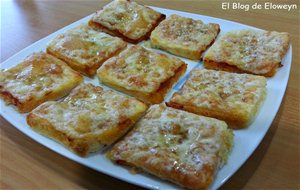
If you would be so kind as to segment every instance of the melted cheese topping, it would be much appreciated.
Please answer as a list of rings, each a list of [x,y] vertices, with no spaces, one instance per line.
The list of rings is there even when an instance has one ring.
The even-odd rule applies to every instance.
[[[97,87],[90,84],[85,84],[79,86],[73,90],[71,94],[63,100],[59,102],[46,102],[33,111],[34,114],[49,121],[57,130],[65,133],[73,137],[81,137],[85,135],[92,134],[97,135],[108,129],[117,127],[128,119],[133,120],[136,116],[141,114],[147,108],[144,104],[133,98],[125,96],[111,90],[104,91],[101,87]],[[115,134],[116,136],[120,136],[120,134]],[[128,128],[132,126],[124,126]]]
[[[189,79],[186,82],[181,90],[173,95],[171,102],[175,102],[184,105],[188,103],[189,105],[193,105],[197,107],[206,108],[214,110],[221,110],[229,112],[233,110],[247,111],[247,114],[251,113],[253,110],[266,94],[266,80],[264,77],[246,74],[237,74],[220,71],[209,70],[203,69],[196,69],[192,71]]]
[[[140,46],[131,46],[116,57],[112,58],[104,63],[98,71],[99,78],[109,80],[109,83],[126,88],[128,90],[132,90],[141,92],[150,93],[157,91],[162,83],[171,77],[175,75],[175,71],[182,65],[185,64],[180,59],[162,54],[150,51],[145,49]]]
[[[8,91],[14,98],[18,99],[19,102],[23,103],[32,99],[42,99],[47,94],[57,90],[62,86],[68,84],[72,84],[77,85],[77,82],[74,84],[75,79],[81,76],[70,68],[63,62],[48,54],[42,52],[40,53],[36,53],[32,55],[27,58],[21,63],[11,68],[0,72],[0,83],[1,91]]]
[[[157,12],[152,9],[138,4],[132,1],[124,0],[115,0],[103,7],[103,9],[95,13],[95,14],[92,18],[93,22],[99,23],[104,26],[110,30],[116,30],[125,36],[131,39],[138,39],[142,37],[151,30],[153,26],[162,15],[158,12]]]
[[[69,59],[70,59],[78,64],[87,65],[91,65],[103,62],[105,60],[115,53],[117,50],[122,49],[126,47],[126,43],[119,38],[111,36],[105,33],[96,31],[85,25],[81,25],[68,31],[58,36],[50,43],[48,47],[53,51],[57,52],[61,55]]]
[[[190,18],[183,17],[176,15],[171,15],[165,20],[160,23],[151,34],[151,41],[154,45],[175,47],[186,48],[195,51],[199,51],[199,53],[205,50],[214,40],[218,34],[219,30],[219,25],[210,23],[205,25],[201,20],[194,20]]]
[[[210,175],[211,173],[205,173],[205,167],[212,167],[215,171],[224,163],[225,163],[232,144],[233,134],[231,130],[227,129],[227,125],[222,121],[197,115],[183,111],[167,107],[163,104],[159,105],[154,105],[150,107],[145,117],[138,122],[135,129],[125,139],[112,148],[111,156],[113,160],[123,160],[138,167],[145,168],[160,168],[155,175],[160,175],[167,172],[170,176],[161,176],[168,179],[174,172],[178,172],[181,177],[180,182],[184,177],[181,175],[194,175],[201,180],[205,180],[205,177],[198,177],[202,175]]]
[[[281,61],[287,50],[289,42],[289,38],[288,33],[283,33],[267,31],[261,31],[249,29],[242,30],[234,31],[227,33],[214,43],[214,45],[208,50],[206,56],[205,54],[204,60],[211,60],[215,62],[221,62],[236,66],[237,67],[242,70],[248,71],[256,74],[260,74],[267,73],[275,67],[276,68]]]

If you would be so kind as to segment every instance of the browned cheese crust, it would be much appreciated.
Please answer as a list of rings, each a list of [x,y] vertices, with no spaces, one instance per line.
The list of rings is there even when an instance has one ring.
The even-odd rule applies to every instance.
[[[127,43],[116,37],[113,37],[105,33],[93,30],[92,28],[85,25],[81,25],[59,35],[54,39],[50,43],[47,48],[47,52],[66,62],[67,64],[75,70],[80,72],[91,77],[96,73],[96,71],[102,64],[105,61],[109,58],[116,55],[126,47]]]
[[[266,80],[264,77],[246,74],[238,74],[221,71],[208,70],[204,69],[194,69],[192,72],[190,77],[179,92],[174,93],[172,98],[167,104],[168,106],[184,110],[201,115],[212,117],[225,121],[230,128],[245,128],[252,122],[259,110],[266,96],[267,91],[266,88]]]
[[[161,49],[180,56],[195,60],[200,60],[203,52],[212,45],[218,35],[220,31],[220,25],[213,23],[204,24],[201,20],[196,20],[176,15],[171,15],[165,20],[160,23],[151,34],[151,45],[152,47]]]
[[[275,76],[278,67],[282,66],[281,62],[288,49],[289,45],[289,34],[283,32],[265,31],[261,31],[250,29],[245,29],[243,30],[231,31],[220,37],[214,44],[206,53],[204,56],[204,64],[205,68],[218,70],[222,70],[232,72],[243,73],[247,73],[269,77]]]
[[[78,73],[74,71],[62,61],[46,53],[41,52],[39,53],[35,53],[26,58],[23,62],[11,68],[0,71],[0,96],[7,102],[5,103],[15,105],[19,112],[28,112],[30,111],[45,101],[57,99],[67,94],[82,81],[83,77]]]
[[[191,189],[207,189],[212,182],[217,171],[226,162],[233,144],[233,133],[227,126],[225,122],[214,119],[196,115],[191,113],[167,107],[163,104],[151,106],[144,117],[138,122],[133,130],[122,140],[115,145],[108,154],[108,158],[119,164],[131,166],[141,169],[163,179],[168,180],[181,186]]]
[[[172,87],[185,72],[187,67],[186,64],[177,58],[154,52],[145,49],[140,46],[132,46],[125,50],[118,56],[108,60],[101,66],[97,72],[101,82],[118,90],[133,96],[149,104],[159,103],[163,101],[165,96]]]
[[[105,32],[112,35],[117,36],[121,38],[125,41],[136,44],[144,40],[148,39],[152,31],[161,21],[165,19],[165,15],[155,11],[151,8],[140,5],[135,2],[131,1],[123,0],[114,0],[109,4],[104,7],[93,15],[92,19],[89,21],[89,25],[94,28]]]
[[[146,110],[147,106],[134,98],[129,97],[110,90],[104,90],[100,87],[89,84],[83,84],[74,89],[71,94],[61,101],[57,102],[52,101],[44,103],[31,112],[27,117],[27,122],[30,127],[40,133],[61,143],[80,156],[85,156],[89,153],[96,151],[107,145],[110,145],[125,134],[143,114]]]

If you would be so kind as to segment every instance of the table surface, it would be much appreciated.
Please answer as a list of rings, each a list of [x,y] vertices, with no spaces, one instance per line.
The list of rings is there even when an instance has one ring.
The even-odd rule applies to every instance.
[[[244,165],[223,185],[220,189],[300,189],[299,163],[300,151],[299,92],[299,41],[300,35],[299,28],[299,1],[284,1],[290,4],[297,4],[298,10],[251,10],[247,11],[241,10],[222,10],[220,1],[210,1],[148,0],[138,2],[149,5],[206,15],[230,20],[268,30],[285,31],[290,33],[293,50],[293,61],[287,90],[279,111],[268,132],[260,145]],[[72,161],[42,146],[20,132],[4,119],[0,117],[1,142],[0,147],[1,152],[0,173],[0,189],[131,189],[141,189],[141,188],[113,178],[95,171]],[[3,0],[1,4],[1,63],[27,46],[40,39],[73,22],[94,12],[109,1],[100,1],[66,0],[62,1],[54,0],[14,0]],[[247,1],[252,4],[256,1]]]

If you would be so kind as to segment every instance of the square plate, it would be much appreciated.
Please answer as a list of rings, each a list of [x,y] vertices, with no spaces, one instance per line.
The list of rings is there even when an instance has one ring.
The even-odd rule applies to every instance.
[[[289,50],[282,61],[283,67],[279,68],[275,76],[267,79],[267,95],[266,100],[263,105],[255,120],[248,128],[234,131],[234,147],[229,157],[228,163],[218,172],[214,181],[211,185],[209,189],[217,189],[237,171],[253,152],[257,147],[267,132],[281,104],[287,86],[292,60],[292,48],[290,44]],[[80,157],[71,152],[58,143],[31,130],[26,122],[26,114],[20,114],[11,106],[6,106],[2,100],[0,100],[1,111],[0,112],[3,117],[18,129],[36,141],[54,151],[72,160],[103,173],[122,180],[144,187],[154,189],[178,189],[178,186],[145,173],[133,174],[125,167],[119,166],[114,164],[105,157],[105,151],[95,153],[86,158]],[[53,33],[29,46],[2,63],[0,68],[8,68],[17,64],[33,52],[45,51],[47,45],[53,38],[67,30],[79,25],[82,23],[87,23],[91,17],[90,15]],[[166,15],[175,14],[201,20],[205,23],[219,23],[221,30],[220,36],[228,31],[249,28],[258,29],[253,27],[226,20],[167,9],[152,7],[154,9]],[[187,78],[192,69],[198,67],[203,67],[202,62],[192,61],[184,58],[180,58],[189,65],[185,74],[177,84],[173,86],[172,90],[168,95],[164,101],[168,101],[173,93],[179,90]],[[97,77],[92,78],[84,77],[84,83],[92,83],[96,85],[100,85]],[[154,51],[162,52],[163,51],[155,50]]]

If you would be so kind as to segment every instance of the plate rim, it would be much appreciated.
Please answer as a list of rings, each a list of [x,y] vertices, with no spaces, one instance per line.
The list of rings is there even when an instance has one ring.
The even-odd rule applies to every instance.
[[[62,149],[59,147],[52,147],[44,141],[31,137],[34,136],[41,136],[41,135],[32,130],[27,126],[31,131],[21,129],[24,128],[15,122],[13,115],[5,114],[5,111],[2,109],[4,104],[1,99],[0,112],[1,116],[13,126],[21,132],[32,139],[36,142],[59,154],[64,157],[82,165],[88,167],[104,174],[121,180],[138,186],[143,187],[154,189],[160,189],[159,186],[137,182],[125,176],[116,175],[110,172],[104,170],[100,170],[96,166],[94,167],[84,162],[85,158],[79,157],[73,153],[69,154],[69,152],[59,151]],[[228,175],[218,184],[214,184],[217,176],[216,175],[211,187],[209,188],[217,189],[223,185],[227,181],[239,170],[241,166],[245,164],[249,158],[259,146],[267,133],[271,127],[284,99],[290,76],[290,72],[292,63],[292,45],[290,42],[289,48],[285,55],[285,58],[290,59],[290,61],[286,66],[288,75],[283,82],[284,89],[280,91],[280,103],[273,107],[274,113],[270,122],[269,126],[264,128],[264,130],[261,134],[261,138],[255,142],[254,148],[247,156],[243,157],[243,161]],[[63,27],[56,31],[40,39],[28,46],[17,52],[1,63],[1,69],[4,64],[8,64],[15,59],[21,60],[28,56],[27,51],[31,51],[37,46],[41,46],[38,44],[44,44],[47,39],[46,45],[49,43],[48,38],[53,39],[57,35],[65,31],[89,20],[94,13],[93,13]],[[250,28],[258,30],[265,30],[259,28],[234,21],[211,16],[204,15],[165,8],[156,7],[152,6],[147,6],[162,13],[167,12],[174,12],[171,14],[187,15],[191,18],[199,17],[203,17],[206,19],[211,19],[220,21],[216,22],[221,26],[223,22],[234,25],[239,25],[243,27]],[[54,141],[54,144],[58,144],[60,146],[64,146],[60,144]],[[41,137],[46,138],[53,142],[53,140],[43,136]],[[10,106],[5,105],[6,109],[9,109]],[[14,66],[20,62],[15,61]],[[175,187],[179,188],[181,186],[175,185]],[[25,118],[27,114],[22,114]],[[29,134],[33,132],[35,135]],[[43,47],[44,50],[47,47]]]

